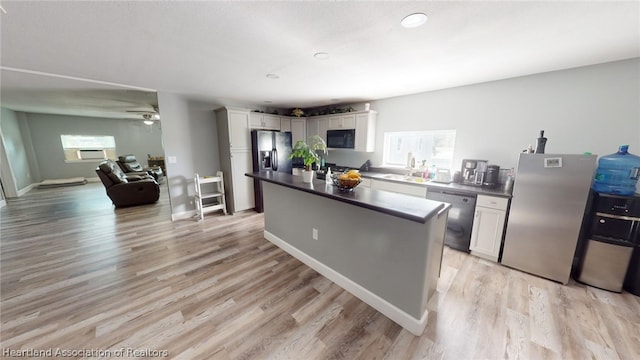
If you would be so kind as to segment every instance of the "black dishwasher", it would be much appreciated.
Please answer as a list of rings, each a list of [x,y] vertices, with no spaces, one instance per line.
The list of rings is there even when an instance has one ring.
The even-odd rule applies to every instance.
[[[445,244],[451,248],[465,252],[469,252],[470,241],[475,209],[476,196],[456,193],[444,190],[440,190],[429,188],[427,192],[426,199],[443,202],[451,204],[448,217]]]

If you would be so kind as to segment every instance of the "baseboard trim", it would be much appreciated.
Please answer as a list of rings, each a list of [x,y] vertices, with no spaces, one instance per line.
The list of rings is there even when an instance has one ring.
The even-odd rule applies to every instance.
[[[423,332],[426,326],[428,317],[428,310],[426,310],[420,319],[414,317],[353,281],[325,265],[314,258],[298,249],[271,233],[265,230],[264,233],[265,238],[280,248],[338,285],[347,291],[372,307],[416,336],[420,336]]]
[[[99,177],[93,177],[89,178],[84,178],[86,179],[88,183],[97,183],[101,182],[101,181]]]
[[[22,189],[18,190],[18,194],[17,192],[18,197],[19,197],[27,193],[33,189],[38,184],[31,184]]]

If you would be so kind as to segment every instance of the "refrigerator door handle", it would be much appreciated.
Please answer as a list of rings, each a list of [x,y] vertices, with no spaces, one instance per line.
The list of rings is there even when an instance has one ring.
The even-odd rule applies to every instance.
[[[273,171],[277,171],[278,169],[278,155],[277,150],[278,149],[274,148],[272,150],[272,167]]]

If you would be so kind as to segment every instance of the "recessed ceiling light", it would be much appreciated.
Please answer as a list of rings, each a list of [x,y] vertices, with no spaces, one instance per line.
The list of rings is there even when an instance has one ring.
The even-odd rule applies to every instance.
[[[325,52],[318,52],[314,54],[314,57],[319,60],[325,60],[329,59],[329,54]]]
[[[269,73],[271,74],[267,74],[266,77],[270,79],[279,79],[279,76],[276,74],[275,74]]]
[[[408,28],[413,28],[418,27],[426,23],[427,19],[427,15],[423,13],[415,13],[407,16],[402,19],[401,24],[403,27]]]

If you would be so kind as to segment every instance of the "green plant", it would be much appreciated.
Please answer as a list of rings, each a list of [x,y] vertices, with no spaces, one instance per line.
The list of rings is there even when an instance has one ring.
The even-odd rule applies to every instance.
[[[325,154],[327,154],[327,149],[325,141],[318,135],[314,135],[309,138],[309,144],[302,140],[298,140],[295,144],[292,150],[292,153],[289,157],[289,159],[296,158],[302,158],[305,166],[305,170],[310,171],[312,164],[320,161],[320,155],[316,152],[321,151]]]

